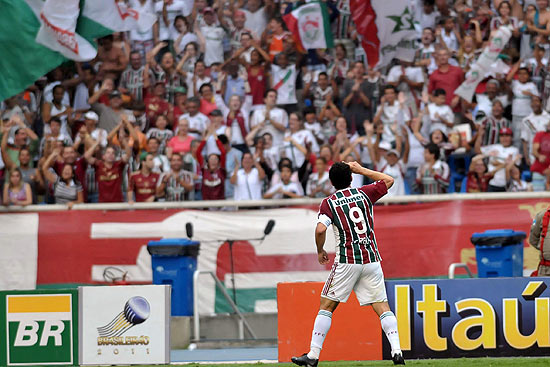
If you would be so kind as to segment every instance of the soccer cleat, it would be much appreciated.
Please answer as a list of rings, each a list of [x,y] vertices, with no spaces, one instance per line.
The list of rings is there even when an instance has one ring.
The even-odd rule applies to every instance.
[[[307,353],[304,353],[302,356],[298,357],[292,357],[291,360],[293,363],[299,366],[317,367],[319,359],[312,359],[308,358]]]
[[[394,365],[405,365],[405,362],[402,353],[397,353],[392,356],[392,360]]]

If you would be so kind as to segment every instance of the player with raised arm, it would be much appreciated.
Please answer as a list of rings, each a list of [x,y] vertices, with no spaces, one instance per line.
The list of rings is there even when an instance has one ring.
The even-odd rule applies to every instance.
[[[394,364],[405,364],[400,347],[396,318],[388,305],[383,273],[380,263],[381,259],[374,232],[373,207],[375,202],[385,195],[394,182],[393,178],[386,174],[365,168],[356,162],[338,162],[333,165],[329,172],[330,181],[337,191],[322,201],[319,210],[315,236],[319,263],[323,265],[328,263],[329,259],[324,247],[328,227],[332,224],[337,244],[335,260],[321,295],[320,310],[315,320],[309,352],[299,357],[292,357],[292,361],[295,365],[317,367],[324,340],[330,328],[332,315],[340,302],[346,302],[353,289],[361,306],[371,305],[380,318],[381,325],[391,345],[391,356]],[[352,173],[360,174],[376,182],[357,188],[351,188]]]

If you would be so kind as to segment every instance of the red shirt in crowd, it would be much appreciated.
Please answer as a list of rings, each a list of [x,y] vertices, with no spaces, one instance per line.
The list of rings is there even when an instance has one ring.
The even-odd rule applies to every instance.
[[[460,86],[464,79],[464,74],[461,68],[452,65],[448,65],[448,69],[445,73],[438,69],[434,71],[429,78],[428,91],[431,95],[435,89],[442,89],[446,91],[446,104],[450,106],[452,100],[455,95],[454,93],[456,89]],[[460,103],[453,109],[454,113],[460,110]]]
[[[122,202],[123,200],[122,190],[123,174],[125,163],[119,160],[114,162],[111,168],[108,168],[103,161],[97,160],[94,165],[96,175],[96,179],[98,184],[99,198],[99,203],[108,202]]]
[[[146,115],[150,122],[151,127],[156,127],[155,122],[157,117],[161,115],[169,115],[171,105],[165,100],[159,97],[155,96],[146,97],[144,101],[145,106],[146,110]]]
[[[471,193],[483,192],[487,192],[488,188],[489,182],[493,176],[489,174],[484,174],[480,179],[475,172],[468,172],[467,177],[467,188],[466,192]]]
[[[247,67],[248,77],[248,81],[250,88],[250,92],[252,96],[252,105],[264,104],[264,96],[266,88],[267,82],[265,72],[263,67]]]
[[[225,150],[223,145],[217,138],[216,141],[217,146],[221,153],[220,158],[219,168],[212,172],[204,163],[202,152],[207,140],[202,140],[197,149],[197,160],[202,171],[202,186],[201,191],[203,200],[225,200],[225,180],[227,175],[225,169]]]
[[[133,191],[135,195],[135,202],[144,202],[151,198],[151,196],[155,196],[156,187],[159,180],[159,174],[152,172],[146,176],[140,171],[131,174],[129,184],[129,190]]]
[[[535,136],[533,142],[539,144],[539,148],[538,153],[546,157],[545,162],[540,162],[537,158],[532,164],[530,168],[531,172],[536,172],[544,175],[543,171],[550,167],[550,132],[543,132],[538,132]]]

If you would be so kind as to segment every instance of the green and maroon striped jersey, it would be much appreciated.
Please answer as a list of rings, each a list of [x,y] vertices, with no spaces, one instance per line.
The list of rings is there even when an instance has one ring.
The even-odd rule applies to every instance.
[[[347,188],[336,192],[323,200],[320,206],[318,216],[318,222],[328,226],[332,224],[337,244],[335,262],[353,264],[364,264],[381,261],[381,257],[378,250],[374,230],[373,204],[387,193],[387,186],[382,180],[374,183],[357,188]]]

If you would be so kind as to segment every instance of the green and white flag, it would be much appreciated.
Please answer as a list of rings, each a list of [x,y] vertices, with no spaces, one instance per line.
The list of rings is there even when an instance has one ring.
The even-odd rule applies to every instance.
[[[2,52],[0,59],[0,102],[24,90],[36,80],[68,59],[78,61],[89,61],[96,57],[97,51],[94,39],[120,31],[135,29],[145,30],[151,28],[157,17],[152,14],[140,13],[128,7],[122,2],[115,0],[0,0],[0,48]]]
[[[283,18],[288,28],[293,34],[298,44],[303,50],[312,49],[322,49],[334,47],[332,33],[330,28],[329,15],[325,4],[318,1],[312,1],[295,9],[290,13],[284,16]]]

